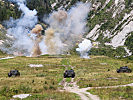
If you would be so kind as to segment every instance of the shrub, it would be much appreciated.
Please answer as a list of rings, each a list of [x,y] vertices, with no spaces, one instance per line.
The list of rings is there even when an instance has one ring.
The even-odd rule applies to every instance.
[[[36,77],[45,77],[45,75],[43,74],[37,74]]]
[[[123,57],[127,55],[127,54],[124,48],[122,47],[121,46],[115,49],[111,48],[113,47],[106,46],[105,47],[97,48],[92,48],[90,51],[90,55],[103,55],[111,57]]]

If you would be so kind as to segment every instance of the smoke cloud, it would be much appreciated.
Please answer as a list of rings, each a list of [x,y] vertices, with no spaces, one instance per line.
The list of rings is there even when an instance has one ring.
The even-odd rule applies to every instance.
[[[88,14],[90,10],[90,3],[85,3],[79,2],[69,10],[68,11],[62,10],[55,11],[51,14],[50,14],[49,18],[43,20],[49,24],[49,27],[47,31],[46,29],[45,43],[47,47],[47,52],[50,54],[61,54],[67,52],[75,46],[77,42],[81,41],[83,35],[86,31],[86,21]],[[48,44],[48,40],[50,41]],[[52,29],[52,33],[51,31]]]
[[[91,41],[86,39],[84,39],[78,46],[78,48],[76,48],[76,51],[80,53],[81,58],[89,58],[88,53],[89,51],[92,47]]]
[[[7,34],[13,37],[13,39],[11,43],[9,43],[10,47],[11,48],[8,48],[4,45],[5,46],[1,47],[1,51],[2,49],[3,51],[8,53],[9,54],[19,55],[19,54],[21,55],[22,54],[26,56],[30,55],[30,54],[33,44],[32,40],[29,38],[27,34],[28,34],[33,27],[34,27],[38,20],[36,15],[37,13],[37,11],[35,10],[31,10],[24,4],[25,0],[11,0],[12,2],[16,2],[19,7],[19,8],[22,12],[22,14],[20,18],[15,20],[12,18],[10,18],[10,20],[5,22],[5,23],[7,26],[8,27]]]
[[[62,10],[54,11],[50,14],[48,18],[44,18],[44,20],[49,26],[45,31],[45,35],[42,40],[36,43],[32,41],[31,37],[37,37],[36,34],[35,34],[30,37],[28,34],[33,32],[31,30],[34,28],[38,21],[37,15],[36,17],[37,11],[35,10],[31,10],[25,5],[26,1],[24,0],[9,0],[12,2],[16,2],[22,12],[22,14],[20,18],[15,20],[12,18],[10,18],[10,20],[5,22],[8,28],[7,33],[8,35],[13,37],[10,44],[8,41],[10,48],[9,48],[5,45],[3,45],[0,49],[10,54],[21,55],[21,54],[26,56],[33,55],[34,55],[33,47],[38,47],[37,51],[39,50],[41,52],[37,53],[39,52],[36,53],[36,55],[40,54],[40,53],[45,54],[63,54],[68,52],[78,43],[82,41],[82,38],[84,34],[86,31],[86,26],[88,14],[90,10],[90,3],[85,3],[79,2],[69,10],[68,11]]]

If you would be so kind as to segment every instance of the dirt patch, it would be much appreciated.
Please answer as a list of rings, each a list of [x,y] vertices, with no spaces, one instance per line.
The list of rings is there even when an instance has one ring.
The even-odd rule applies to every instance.
[[[90,93],[86,91],[90,88],[89,87],[87,88],[79,88],[79,85],[78,87],[76,83],[78,82],[69,82],[71,83],[64,82],[63,84],[64,88],[61,90],[59,91],[65,91],[75,93],[79,95],[81,99],[82,100],[100,100],[100,98],[98,96],[94,95],[93,95]]]

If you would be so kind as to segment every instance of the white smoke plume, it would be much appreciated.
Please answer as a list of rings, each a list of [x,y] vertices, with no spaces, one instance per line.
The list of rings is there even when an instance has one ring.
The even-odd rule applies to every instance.
[[[50,15],[45,21],[46,22],[49,24],[49,28],[45,31],[45,34],[44,41],[41,41],[39,44],[42,54],[63,54],[67,52],[72,49],[75,45],[81,41],[83,36],[86,31],[86,26],[88,14],[90,10],[90,3],[85,3],[79,2],[69,10],[67,11],[64,10],[54,11]],[[10,54],[12,54],[16,53],[22,55],[20,54],[27,56],[31,55],[32,49],[34,44],[30,37],[28,35],[33,27],[36,25],[38,21],[37,16],[36,17],[37,11],[35,10],[31,10],[25,5],[26,1],[24,0],[10,0],[8,1],[15,2],[18,4],[19,8],[22,12],[22,14],[20,18],[15,20],[12,18],[8,21],[6,21],[6,25],[8,26],[7,34],[14,37],[13,38],[10,49],[5,46],[3,47],[0,47],[0,49]]]
[[[50,54],[61,54],[67,52],[75,46],[77,42],[81,41],[83,35],[86,31],[86,26],[88,14],[90,10],[90,3],[85,3],[79,2],[69,10],[68,11],[62,10],[55,11],[51,14],[50,15],[48,19],[45,19],[45,23],[46,21],[49,25],[48,31],[47,29],[46,32],[47,33],[45,39],[45,43],[47,47],[47,52]],[[49,34],[51,34],[51,30],[53,32],[51,36],[49,40]],[[48,44],[47,41],[50,41]],[[49,47],[52,46],[52,48]],[[53,51],[54,49],[54,53]],[[53,50],[50,50],[51,49]]]
[[[10,18],[10,20],[5,22],[5,23],[9,29],[7,30],[7,34],[11,36],[13,36],[14,39],[13,40],[10,46],[11,46],[10,48],[2,47],[0,48],[5,52],[6,52],[10,54],[16,54],[14,55],[22,54],[26,56],[30,55],[30,54],[33,44],[31,40],[28,36],[27,34],[28,34],[33,27],[34,27],[38,20],[36,15],[37,13],[37,11],[35,10],[31,10],[24,4],[25,0],[10,0],[8,1],[15,2],[16,2],[19,7],[19,8],[22,12],[22,14],[20,18],[15,20],[12,18]]]
[[[78,46],[78,48],[76,48],[76,51],[80,53],[81,58],[90,58],[88,55],[89,50],[92,48],[92,45],[90,40],[86,39],[84,39]]]

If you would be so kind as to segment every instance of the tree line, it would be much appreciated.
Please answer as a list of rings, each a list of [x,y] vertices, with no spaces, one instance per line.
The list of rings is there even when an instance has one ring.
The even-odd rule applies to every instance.
[[[6,0],[2,1],[0,1],[0,23],[1,23],[5,20],[9,20],[10,17],[14,17],[12,18],[16,19],[20,17],[22,12],[19,10],[18,11],[18,7],[17,4],[13,3],[13,4],[10,2]],[[29,9],[34,10],[32,9],[36,9],[38,13],[37,14],[40,21],[41,21],[41,20],[44,15],[45,14],[49,14],[51,11],[51,6],[49,0],[27,0],[26,6],[27,5]]]

